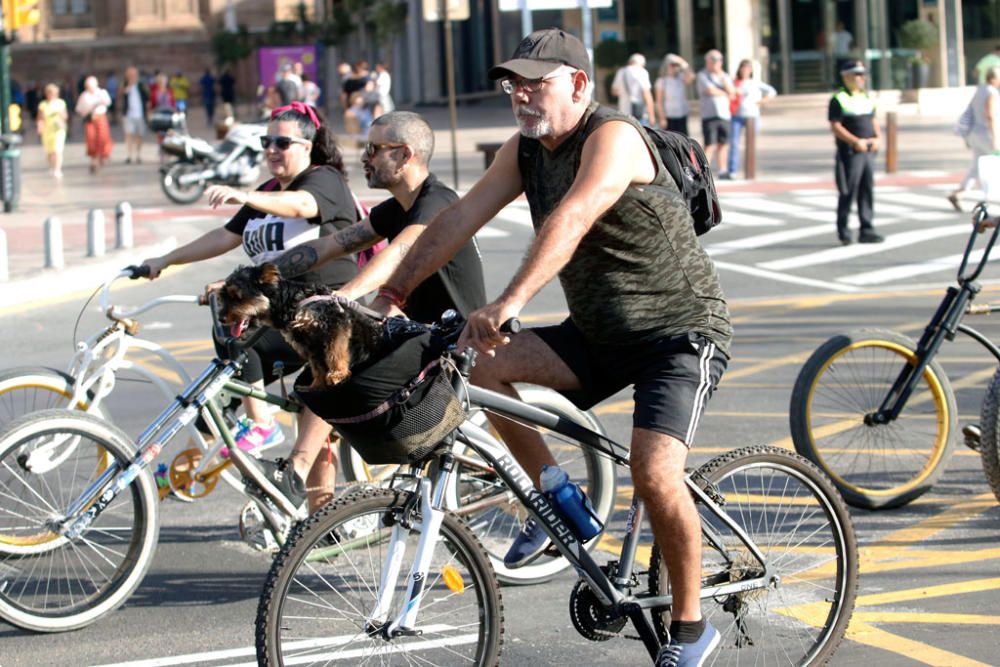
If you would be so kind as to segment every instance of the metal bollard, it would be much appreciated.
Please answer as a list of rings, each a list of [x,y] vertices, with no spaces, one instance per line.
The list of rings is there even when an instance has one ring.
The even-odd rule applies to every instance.
[[[9,265],[7,239],[5,231],[0,228],[0,282],[5,282],[9,280]]]
[[[745,140],[744,171],[744,178],[747,180],[754,180],[756,176],[756,118],[747,118],[744,128]]]
[[[128,248],[132,248],[134,244],[133,221],[132,206],[127,202],[119,202],[116,207],[116,249]]]
[[[886,153],[886,173],[896,173],[897,169],[897,160],[898,156],[897,149],[898,127],[897,116],[897,112],[888,112],[886,115],[886,139],[885,143]]]
[[[45,268],[54,268],[59,269],[65,267],[62,227],[61,221],[55,216],[51,216],[44,221],[44,236]]]
[[[87,257],[99,257],[104,255],[106,250],[105,237],[105,219],[104,212],[99,209],[92,209],[88,211],[87,220]]]

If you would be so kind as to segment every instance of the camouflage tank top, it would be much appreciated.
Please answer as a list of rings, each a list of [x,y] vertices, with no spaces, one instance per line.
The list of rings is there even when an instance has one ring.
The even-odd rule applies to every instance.
[[[520,136],[518,158],[523,186],[537,232],[571,187],[580,165],[582,150],[589,131],[608,121],[625,121],[637,128],[657,162],[656,178],[650,185],[629,186],[618,201],[592,226],[559,276],[567,300],[572,321],[592,343],[618,344],[692,332],[703,334],[728,355],[732,332],[728,310],[714,265],[694,233],[689,211],[646,134],[635,119],[594,103],[590,104],[575,133],[550,153],[538,140]]]

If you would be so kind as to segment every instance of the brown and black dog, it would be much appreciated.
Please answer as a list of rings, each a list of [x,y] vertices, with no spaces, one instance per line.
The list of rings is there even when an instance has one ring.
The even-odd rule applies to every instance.
[[[349,378],[351,367],[383,352],[383,330],[381,321],[361,311],[363,307],[342,297],[333,296],[331,289],[323,285],[283,279],[276,265],[266,263],[260,266],[243,266],[233,271],[219,292],[220,322],[232,328],[232,335],[239,336],[251,324],[265,325],[280,331],[297,353],[309,363],[314,379],[310,389],[318,389],[339,384]]]

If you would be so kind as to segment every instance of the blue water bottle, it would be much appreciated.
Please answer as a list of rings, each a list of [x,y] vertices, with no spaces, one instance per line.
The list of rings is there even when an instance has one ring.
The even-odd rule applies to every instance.
[[[577,484],[570,482],[568,474],[557,466],[544,465],[542,470],[540,481],[540,487],[561,515],[570,525],[576,535],[584,542],[590,540],[601,532],[603,525],[593,508],[589,500]]]

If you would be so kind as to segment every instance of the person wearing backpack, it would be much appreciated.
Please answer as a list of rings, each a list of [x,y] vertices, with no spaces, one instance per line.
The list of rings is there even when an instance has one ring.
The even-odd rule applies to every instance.
[[[727,364],[732,331],[728,309],[713,262],[698,241],[688,206],[667,172],[647,130],[634,118],[592,101],[591,59],[580,40],[557,27],[534,32],[521,40],[512,57],[487,72],[509,96],[519,130],[504,142],[491,166],[469,192],[435,217],[381,288],[372,308],[395,315],[424,278],[439,268],[505,206],[525,194],[536,236],[505,289],[494,301],[470,314],[458,347],[471,346],[479,352],[471,382],[509,396],[517,396],[514,383],[529,382],[558,390],[585,409],[625,388],[635,387],[630,455],[632,480],[647,509],[656,540],[665,555],[673,596],[669,644],[660,649],[658,667],[699,665],[717,647],[720,635],[701,615],[701,534],[697,510],[684,483],[684,466],[703,411]],[[501,323],[520,315],[527,302],[557,276],[566,297],[570,317],[558,325],[527,329],[509,337],[500,332]],[[492,424],[537,486],[543,465],[556,463],[540,434],[502,418]],[[529,517],[504,560],[515,568],[542,554],[549,541],[546,533]]]
[[[839,195],[837,209],[837,235],[841,244],[848,245],[853,242],[848,229],[848,219],[853,201],[857,201],[860,230],[858,239],[859,243],[881,243],[885,239],[875,232],[873,225],[874,157],[880,145],[880,129],[875,114],[875,104],[865,89],[866,68],[860,60],[843,61],[839,69],[843,85],[830,100],[828,111],[830,127],[836,141],[835,177]]]
[[[1000,151],[1000,89],[1000,66],[986,69],[985,82],[978,86],[968,107],[972,114],[970,127],[965,139],[973,154],[972,163],[957,189],[950,193],[947,198],[957,212],[962,210],[959,196],[975,182],[981,184],[979,169],[979,157]]]

